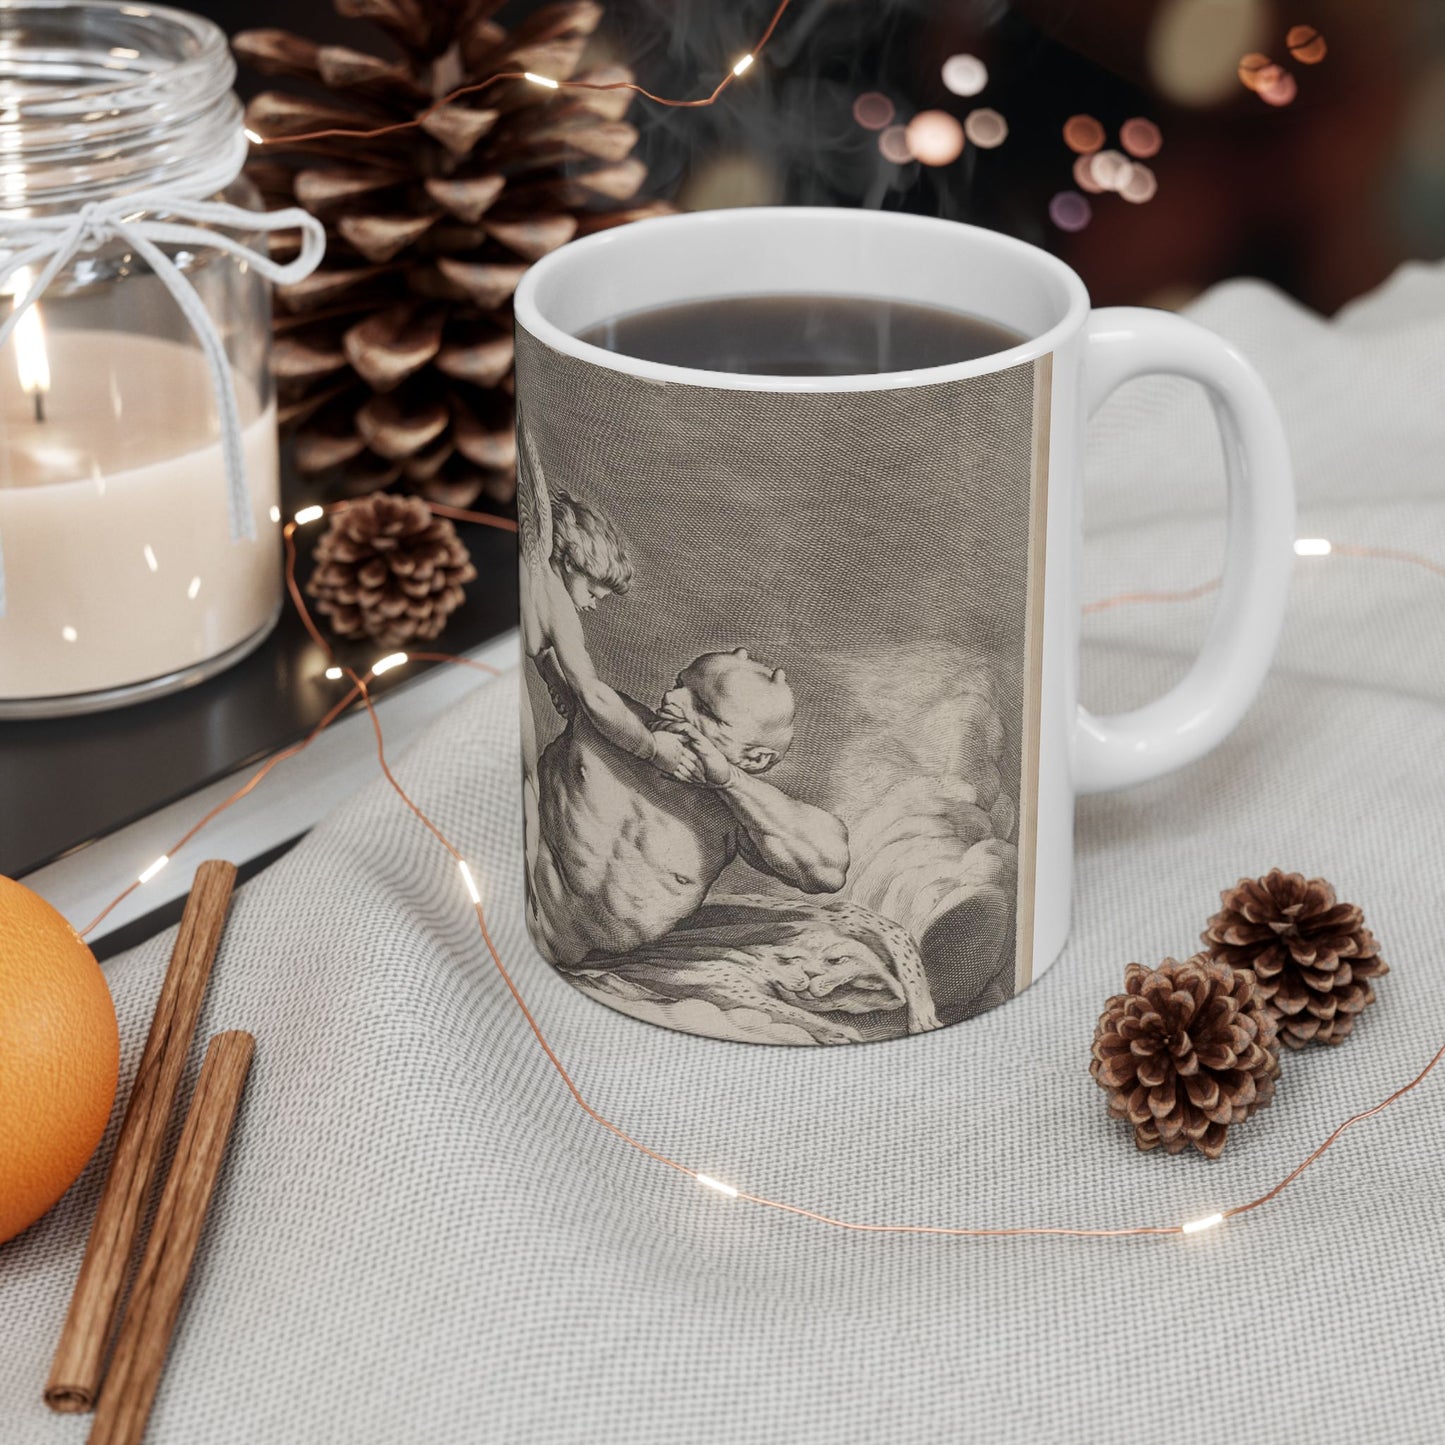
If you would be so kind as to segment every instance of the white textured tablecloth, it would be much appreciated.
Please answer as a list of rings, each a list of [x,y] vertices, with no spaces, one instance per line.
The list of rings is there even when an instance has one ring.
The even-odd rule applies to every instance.
[[[238,895],[203,1025],[255,1031],[256,1067],[151,1424],[152,1442],[602,1441],[657,1445],[688,1441],[1435,1441],[1445,1436],[1444,1076],[1356,1132],[1272,1207],[1191,1240],[959,1240],[852,1236],[724,1201],[625,1149],[581,1115],[541,1057],[484,955],[455,867],[379,782]],[[1028,994],[971,1022],[899,1043],[817,1050],[726,1045],[633,1023],[582,998],[537,960],[521,929],[516,679],[501,680],[446,715],[398,768],[402,780],[475,861],[501,947],[584,1091],[640,1138],[737,1184],[848,1216],[984,1223],[1178,1221],[1256,1195],[1350,1113],[1415,1072],[1445,1037],[1445,581],[1404,565],[1338,558],[1300,560],[1280,659],[1259,703],[1227,746],[1178,776],[1080,807],[1075,925],[1065,956]],[[1276,1105],[1234,1135],[1221,1162],[1138,1155],[1085,1071],[1095,1017],[1129,959],[1188,953],[1223,884],[1275,864],[1327,875],[1365,908],[1393,970],[1347,1046],[1288,1057]],[[1274,388],[1295,448],[1303,533],[1445,555],[1445,268],[1412,268],[1329,324],[1251,282],[1215,289],[1193,313],[1241,345]],[[1093,432],[1086,594],[1189,585],[1213,573],[1220,553],[1220,467],[1205,403],[1181,384],[1152,380],[1121,393]],[[109,1152],[109,1139],[80,1185],[44,1221],[0,1251],[0,1440],[12,1445],[83,1440],[88,1421],[47,1414],[39,1397]],[[1086,701],[1117,707],[1156,692],[1181,672],[1208,615],[1206,602],[1101,613],[1087,626]],[[124,1098],[169,949],[165,936],[108,966],[122,1027]]]

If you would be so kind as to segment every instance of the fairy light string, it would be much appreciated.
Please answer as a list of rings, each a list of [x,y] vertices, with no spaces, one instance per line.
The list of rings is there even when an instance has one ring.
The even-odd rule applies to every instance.
[[[334,138],[368,140],[421,128],[432,115],[462,99],[477,94],[503,82],[518,81],[553,91],[628,91],[663,107],[675,109],[695,109],[713,106],[736,80],[748,72],[766,47],[793,0],[780,0],[760,38],[736,61],[706,96],[692,99],[679,99],[660,95],[633,81],[596,82],[552,77],[529,70],[497,72],[481,80],[457,88],[440,97],[410,119],[369,128],[331,127],[306,132],[263,135],[248,126],[245,133],[256,147],[293,145]]]
[[[749,1191],[689,1166],[638,1140],[588,1101],[554,1049],[503,960],[489,930],[481,893],[466,857],[406,791],[391,769],[369,681],[411,661],[465,666],[496,676],[499,670],[478,660],[440,652],[397,651],[376,660],[365,675],[337,660],[330,642],[315,624],[296,579],[296,530],[352,504],[346,501],[302,508],[283,529],[287,590],[307,633],[329,660],[324,675],[332,681],[349,680],[349,688],[302,740],[272,756],[238,789],[207,812],[80,931],[87,936],[127,897],[150,881],[210,822],[251,793],[279,764],[304,752],[330,725],[359,702],[370,720],[381,773],[402,803],[431,834],[456,864],[491,962],[547,1060],[580,1110],[626,1146],[729,1200],[752,1205],[851,1232],[985,1238],[1025,1236],[1060,1236],[1091,1239],[1191,1235],[1206,1231],[1273,1201],[1326,1153],[1350,1128],[1382,1112],[1421,1084],[1445,1057],[1443,1044],[1418,1074],[1382,1101],[1344,1120],[1320,1145],[1268,1191],[1244,1203],[1180,1223],[1087,1229],[1055,1225],[987,1227],[850,1220]],[[729,87],[755,65],[792,1],[780,0],[761,36],[702,98],[680,99],[659,95],[632,81],[598,82],[557,78],[528,70],[499,72],[448,92],[408,120],[367,128],[336,127],[268,136],[247,128],[246,135],[255,146],[293,146],[332,138],[367,140],[421,128],[435,112],[500,83],[518,81],[552,91],[628,91],[666,108],[693,109],[713,106]],[[1420,555],[1394,549],[1334,544],[1324,539],[1300,539],[1295,545],[1299,556],[1348,556],[1404,562],[1445,577],[1445,567]],[[1084,605],[1086,615],[1126,605],[1196,600],[1218,589],[1219,578],[1179,591],[1125,593]],[[450,519],[515,531],[517,525],[507,519],[433,503],[432,512]]]
[[[985,1238],[1048,1236],[1093,1239],[1195,1235],[1269,1204],[1314,1165],[1348,1130],[1384,1111],[1420,1085],[1445,1058],[1444,1043],[1415,1076],[1378,1103],[1345,1119],[1300,1163],[1267,1191],[1245,1202],[1180,1223],[1093,1228],[1053,1225],[984,1227],[851,1220],[744,1189],[673,1158],[631,1135],[586,1098],[546,1035],[501,956],[489,929],[481,892],[466,857],[407,792],[396,777],[386,756],[384,735],[367,681],[382,672],[414,660],[465,666],[496,676],[500,670],[476,660],[438,651],[393,653],[373,664],[367,675],[336,661],[331,643],[315,623],[296,578],[296,530],[354,503],[345,501],[304,508],[283,527],[286,589],[306,631],[328,659],[327,678],[349,678],[351,686],[301,741],[273,755],[237,790],[212,808],[80,932],[87,936],[116,906],[151,878],[216,817],[251,793],[279,764],[304,752],[321,733],[358,701],[365,709],[372,729],[380,771],[403,804],[432,835],[456,864],[489,958],[537,1044],[578,1108],[625,1146],[727,1199],[855,1233]],[[1328,542],[1324,539],[1302,539],[1295,547],[1300,556],[1337,555],[1403,562],[1445,577],[1445,565],[1409,551]],[[1086,613],[1129,602],[1180,601],[1201,596],[1218,585],[1217,581],[1180,592],[1124,594],[1085,606]],[[506,518],[433,503],[433,511],[452,519],[514,532],[517,524]]]
[[[1336,543],[1324,538],[1299,538],[1294,543],[1295,554],[1300,557],[1338,556],[1400,562],[1427,570],[1445,578],[1445,566],[1419,554],[1399,549]],[[1222,579],[1216,577],[1191,588],[1171,591],[1147,591],[1124,593],[1084,604],[1082,611],[1084,615],[1091,615],[1125,605],[1185,602],[1197,599],[1219,590]]]
[[[85,938],[138,888],[152,880],[168,864],[171,858],[207,825],[256,789],[276,766],[302,753],[361,696],[363,682],[353,670],[337,665],[329,642],[316,626],[294,580],[294,530],[351,504],[345,501],[328,507],[313,505],[302,508],[282,531],[288,553],[286,574],[288,590],[309,635],[332,661],[323,671],[327,680],[336,681],[347,675],[352,679],[352,688],[326,712],[302,740],[270,756],[241,787],[211,808],[161,856],[141,871],[135,881],[114,898],[78,933]],[[435,513],[515,533],[516,521],[487,514],[467,512],[432,502],[431,509]],[[496,677],[500,670],[478,660],[431,652],[412,652],[394,657],[464,665]]]

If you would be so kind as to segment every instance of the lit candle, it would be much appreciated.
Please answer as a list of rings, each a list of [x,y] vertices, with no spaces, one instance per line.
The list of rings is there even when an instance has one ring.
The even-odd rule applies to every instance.
[[[264,637],[279,607],[278,468],[274,402],[262,408],[253,390],[238,377],[244,457],[257,540],[232,542],[212,378],[200,350],[160,338],[123,332],[45,330],[37,306],[31,306],[13,335],[14,365],[0,368],[0,540],[7,572],[7,611],[0,619],[0,709],[7,702],[96,692],[171,676]]]
[[[45,399],[50,387],[50,371],[40,304],[30,305],[17,322],[13,337],[19,382],[22,392],[33,399],[34,417],[37,423],[45,420]],[[33,280],[29,268],[21,267],[12,277],[9,293],[18,301],[28,293]]]

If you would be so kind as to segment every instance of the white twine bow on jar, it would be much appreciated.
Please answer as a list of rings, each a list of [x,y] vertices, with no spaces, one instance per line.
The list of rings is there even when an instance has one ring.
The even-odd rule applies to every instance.
[[[295,284],[316,269],[326,249],[322,223],[298,207],[259,213],[226,203],[194,199],[158,190],[132,193],[86,204],[71,215],[22,216],[0,212],[0,291],[21,268],[40,266],[39,274],[0,326],[0,350],[4,347],[24,313],[78,254],[96,251],[115,238],[124,242],[145,262],[170,293],[194,333],[207,360],[214,386],[228,495],[229,524],[232,541],[254,540],[256,534],[245,467],[239,404],[223,340],[194,285],[162,246],[217,249],[239,259],[275,285]],[[224,232],[271,232],[300,229],[302,249],[294,259],[282,265]],[[0,540],[0,618],[6,610],[3,544]]]

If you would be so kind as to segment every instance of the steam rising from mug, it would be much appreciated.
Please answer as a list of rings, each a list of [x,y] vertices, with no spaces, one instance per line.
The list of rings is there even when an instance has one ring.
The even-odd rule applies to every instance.
[[[870,0],[870,4],[796,4],[768,46],[767,62],[749,71],[745,100],[734,97],[704,111],[680,112],[638,107],[628,116],[641,132],[639,151],[647,160],[652,184],[688,210],[780,203],[882,206],[890,193],[913,188],[919,178],[917,165],[897,166],[880,156],[876,135],[857,125],[851,109],[859,94],[880,88],[895,94],[909,112],[920,72],[931,68],[919,51],[929,29],[930,7],[925,0]],[[683,90],[747,42],[755,11],[698,0],[647,0],[608,21],[617,54],[666,89]],[[949,43],[973,44],[998,17],[1000,6],[989,0],[954,7]],[[930,176],[940,214],[960,215],[971,188],[971,168],[964,166]]]

